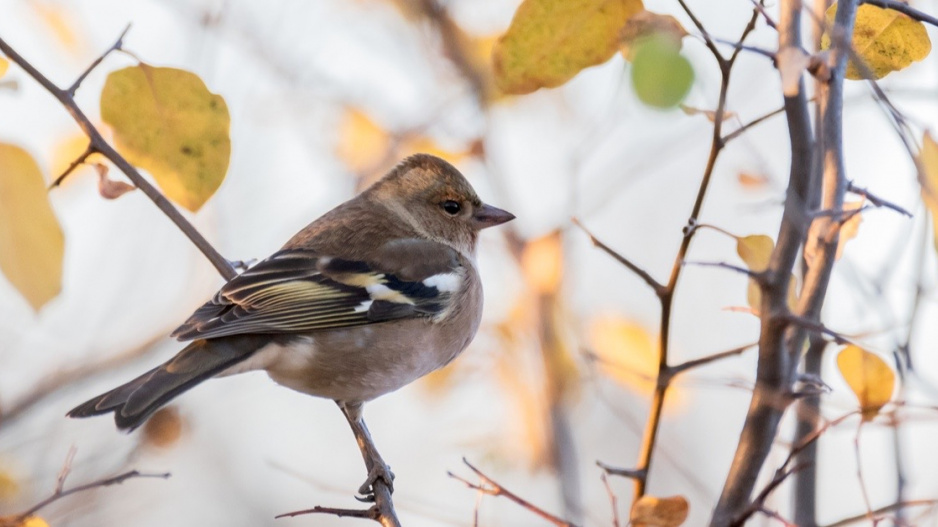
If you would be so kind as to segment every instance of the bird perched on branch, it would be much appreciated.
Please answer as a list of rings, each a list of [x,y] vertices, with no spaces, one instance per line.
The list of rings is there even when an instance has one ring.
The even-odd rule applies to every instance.
[[[191,343],[166,363],[69,411],[70,418],[113,413],[118,429],[135,429],[165,403],[208,378],[264,369],[275,382],[303,393],[335,400],[346,415],[361,446],[370,475],[359,492],[369,496],[378,477],[390,487],[393,476],[373,446],[361,415],[362,403],[396,390],[452,361],[470,343],[480,323],[483,295],[474,256],[479,230],[513,220],[513,214],[482,203],[471,186],[453,166],[431,155],[416,155],[406,159],[363,193],[330,211],[297,233],[277,252],[228,282],[173,333],[174,337]]]

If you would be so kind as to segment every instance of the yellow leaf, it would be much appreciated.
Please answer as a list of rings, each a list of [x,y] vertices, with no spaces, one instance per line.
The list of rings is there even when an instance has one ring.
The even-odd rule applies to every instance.
[[[20,524],[16,527],[49,527],[48,523],[42,518],[38,516],[29,516]]]
[[[924,172],[924,179],[922,182],[922,194],[923,200],[932,218],[933,226],[934,245],[938,250],[938,145],[929,132],[925,132],[922,142],[922,148],[918,156],[919,162]]]
[[[837,365],[845,380],[855,394],[859,402],[864,422],[872,420],[883,406],[890,401],[895,385],[895,375],[891,368],[879,356],[854,345],[848,345],[837,355]]]
[[[26,151],[16,146],[0,143],[0,237],[0,270],[36,311],[60,292],[64,251],[64,235],[50,205],[43,177],[37,164]]]
[[[634,502],[630,514],[630,524],[634,527],[676,527],[682,525],[687,518],[689,511],[689,504],[683,496],[657,497],[645,495]]]
[[[423,135],[410,137],[401,144],[396,157],[401,158],[418,153],[430,154],[443,159],[453,164],[457,164],[466,159],[471,153],[467,151],[456,151],[444,148],[431,138]]]
[[[874,79],[879,79],[892,72],[901,70],[916,62],[925,58],[931,50],[931,43],[923,23],[915,20],[895,10],[881,8],[873,5],[863,4],[858,7],[852,41],[853,48],[872,73]],[[852,60],[848,65],[846,75],[847,79],[862,80],[865,76]],[[827,10],[826,17],[828,27],[833,27],[837,4],[835,3]],[[828,49],[830,45],[830,36],[825,33],[822,38],[822,49]]]
[[[618,49],[618,33],[629,18],[643,9],[642,0],[525,0],[518,8],[507,31],[496,44],[493,53],[494,69],[497,86],[505,93],[514,94],[530,93],[542,87],[556,87],[566,82],[584,68],[606,62]]]
[[[186,71],[140,64],[113,72],[108,75],[101,97],[102,120],[112,127],[116,145],[130,162],[149,171],[167,197],[194,213],[215,193],[226,175],[230,156],[230,118],[224,98],[210,92],[198,76]]]
[[[548,293],[556,291],[559,287],[563,272],[563,251],[561,235],[559,231],[555,231],[547,235],[527,243],[521,258],[521,265],[526,282],[538,293]]]
[[[0,502],[8,501],[19,493],[20,487],[15,477],[4,470],[0,470]]]
[[[366,114],[356,108],[347,108],[343,116],[339,129],[339,141],[335,152],[353,172],[359,172],[374,169],[388,157],[391,142],[389,134]]]
[[[644,10],[630,17],[619,32],[619,51],[625,59],[631,61],[634,53],[635,45],[639,40],[655,35],[660,35],[672,41],[677,48],[681,48],[683,37],[689,35],[677,19],[669,15],[663,15]]]
[[[596,319],[591,325],[589,335],[592,348],[599,359],[603,369],[607,374],[618,382],[643,394],[649,393],[654,389],[658,368],[657,338],[638,323],[621,317],[608,315]]]
[[[9,61],[3,57],[0,57],[0,78],[2,78],[6,73],[8,69],[9,65]]]
[[[749,269],[754,272],[761,272],[766,270],[770,261],[771,255],[774,248],[774,242],[771,237],[764,235],[751,235],[737,238],[737,253]]]
[[[62,48],[77,57],[82,56],[87,52],[88,45],[87,41],[79,36],[76,27],[80,27],[72,10],[72,6],[66,3],[43,0],[34,0],[28,3],[36,13],[39,18],[54,35]]]

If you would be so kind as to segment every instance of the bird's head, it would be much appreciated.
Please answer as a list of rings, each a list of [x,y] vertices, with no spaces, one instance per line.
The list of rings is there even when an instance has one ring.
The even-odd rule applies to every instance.
[[[377,200],[384,204],[425,237],[451,246],[463,253],[473,252],[478,231],[507,222],[515,218],[514,214],[483,203],[463,175],[449,163],[437,157],[425,154],[418,154],[406,158],[369,190]]]

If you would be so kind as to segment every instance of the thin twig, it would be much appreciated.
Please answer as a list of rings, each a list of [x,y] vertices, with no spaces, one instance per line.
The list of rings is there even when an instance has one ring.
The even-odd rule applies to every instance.
[[[708,47],[720,66],[721,70],[725,69],[728,61],[719,51],[709,33],[695,15],[686,4],[684,0],[678,0],[678,2],[701,34],[707,47]]]
[[[47,91],[54,96],[69,113],[88,137],[90,141],[89,147],[100,153],[116,166],[190,239],[208,259],[225,280],[230,280],[238,274],[230,263],[207,241],[161,192],[151,184],[122,156],[108,143],[79,107],[70,93],[58,87],[17,52],[4,40],[0,37],[0,51],[20,67]]]
[[[131,28],[131,24],[128,24],[119,36],[115,43],[90,64],[66,91],[67,96],[73,97],[84,80],[108,55],[114,51],[122,49],[124,38]]]
[[[611,466],[600,461],[596,461],[596,463],[604,472],[606,474],[638,480],[643,478],[646,476],[646,472],[642,470],[629,469]]]
[[[67,176],[71,174],[75,169],[86,161],[88,157],[97,152],[93,145],[89,144],[83,153],[70,163],[68,167],[49,185],[49,190],[59,186]]]
[[[824,334],[832,337],[835,343],[840,344],[844,344],[849,342],[847,338],[842,334],[828,328],[822,323],[818,321],[793,314],[787,314],[779,318],[786,322],[790,323],[809,331]]]
[[[582,230],[587,235],[594,246],[604,251],[639,277],[660,296],[666,287],[657,281],[647,272],[602,242],[591,233],[576,217],[571,219],[572,223]]]
[[[669,366],[670,374],[673,376],[698,367],[703,366],[722,359],[739,355],[749,349],[758,345],[758,343],[751,343],[742,346],[718,353],[696,359],[689,360],[677,365]]]
[[[620,527],[620,519],[618,509],[618,500],[608,480],[606,473],[602,473],[600,478],[605,488],[610,501],[610,504],[612,512],[612,527]]]
[[[482,482],[479,484],[473,483],[451,472],[447,472],[448,476],[461,482],[470,488],[494,496],[500,496],[505,497],[549,522],[558,527],[576,527],[576,525],[545,511],[506,489],[483,473],[464,458],[462,462],[479,477]]]
[[[721,268],[737,272],[749,276],[753,281],[760,282],[765,279],[765,273],[753,271],[747,268],[742,267],[724,262],[684,261],[683,265],[688,266],[711,267]]]
[[[918,10],[912,7],[908,4],[904,2],[896,0],[860,0],[860,4],[867,4],[900,12],[916,20],[938,26],[938,18]]]
[[[924,499],[920,500],[913,500],[898,502],[872,510],[872,514],[876,516],[890,512],[912,507],[935,507],[938,503],[938,499]],[[827,525],[824,527],[842,527],[868,519],[868,513],[864,513],[849,517]]]
[[[884,207],[895,211],[908,217],[913,217],[913,214],[906,209],[879,197],[873,194],[866,189],[855,185],[852,180],[848,180],[847,185],[847,191],[854,194],[865,197],[872,204],[877,207]]]
[[[317,506],[310,509],[301,510],[277,515],[275,519],[287,518],[310,514],[330,514],[339,517],[353,517],[373,520],[377,520],[379,513],[376,505],[368,509],[348,509]]]
[[[778,109],[763,115],[744,124],[737,129],[723,137],[723,142],[724,144],[738,137],[753,127],[767,120],[772,117],[783,114],[786,108],[782,107]]]

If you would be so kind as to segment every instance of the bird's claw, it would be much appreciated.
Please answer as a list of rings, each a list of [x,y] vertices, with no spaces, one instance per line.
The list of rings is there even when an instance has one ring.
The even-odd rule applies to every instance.
[[[377,465],[369,471],[368,477],[358,490],[359,495],[355,498],[363,502],[375,502],[374,484],[380,479],[387,486],[390,493],[393,493],[393,481],[395,476],[388,466],[382,463]]]

